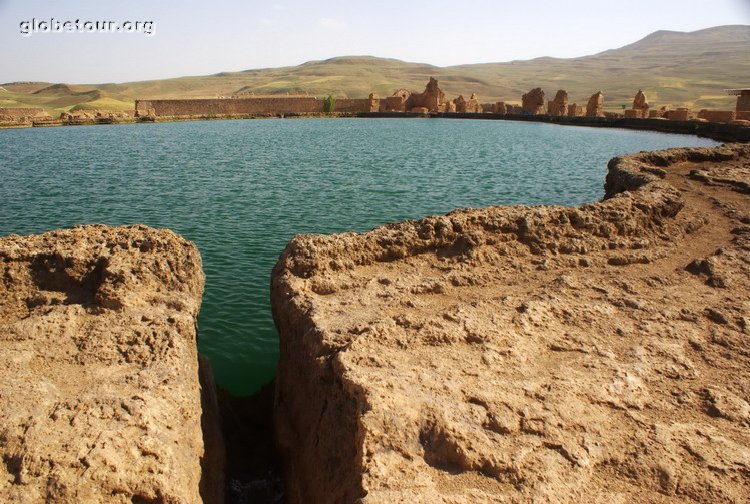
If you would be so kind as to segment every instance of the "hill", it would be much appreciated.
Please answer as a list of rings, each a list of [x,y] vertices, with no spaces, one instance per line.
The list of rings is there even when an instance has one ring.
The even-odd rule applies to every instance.
[[[112,84],[56,86],[51,94],[43,91],[50,83],[23,83],[1,84],[5,91],[0,91],[0,106],[41,106],[53,113],[74,108],[107,108],[111,110],[132,110],[134,98],[163,98],[231,96],[236,93],[335,95],[339,97],[365,97],[373,91],[385,97],[402,87],[421,91],[430,76],[435,76],[448,96],[478,94],[481,100],[518,102],[523,93],[534,87],[542,87],[550,97],[559,88],[567,90],[572,101],[583,103],[598,89],[604,91],[607,108],[616,110],[630,103],[636,91],[642,88],[652,104],[701,108],[733,108],[734,99],[724,94],[723,88],[750,86],[750,25],[731,25],[711,28],[693,32],[657,31],[632,44],[588,56],[567,59],[546,57],[530,60],[442,67],[369,56],[348,56],[309,62],[291,67],[258,69],[201,76]],[[93,98],[90,91],[102,91],[100,98]],[[69,89],[66,96],[60,96],[65,87]]]

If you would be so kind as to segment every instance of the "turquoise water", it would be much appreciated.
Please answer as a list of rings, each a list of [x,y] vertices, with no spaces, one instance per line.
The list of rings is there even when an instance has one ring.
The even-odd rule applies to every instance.
[[[297,233],[332,233],[347,230],[363,231],[386,222],[448,212],[457,207],[476,207],[500,204],[553,204],[574,205],[601,199],[607,161],[617,154],[679,146],[710,146],[716,142],[689,136],[623,130],[568,127],[526,122],[423,119],[289,119],[172,123],[10,130],[0,130],[0,235],[37,233],[84,223],[128,224],[137,223],[170,228],[196,243],[202,253],[207,282],[199,323],[199,350],[212,360],[219,384],[238,395],[251,393],[273,377],[279,348],[269,304],[270,272],[287,241]]]

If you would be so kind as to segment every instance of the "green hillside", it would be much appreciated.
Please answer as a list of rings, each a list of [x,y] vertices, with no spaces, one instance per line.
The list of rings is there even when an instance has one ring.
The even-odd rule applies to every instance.
[[[542,87],[551,99],[557,89],[567,89],[571,101],[584,104],[590,95],[599,90],[605,92],[605,106],[612,111],[630,104],[637,89],[643,89],[652,105],[687,106],[696,109],[705,108],[732,109],[735,99],[724,94],[723,88],[750,87],[750,26],[736,25],[718,27],[688,33],[664,31],[656,32],[630,45],[589,56],[567,59],[545,57],[532,60],[441,67],[368,56],[349,56],[309,62],[297,66],[222,73],[214,75],[112,84],[86,85],[52,85],[48,83],[18,83],[0,84],[0,106],[40,106],[55,114],[72,109],[132,110],[134,98],[166,98],[231,96],[237,93],[262,95],[275,94],[307,94],[318,96],[333,94],[339,97],[365,97],[372,91],[386,97],[400,87],[421,91],[429,78],[434,75],[440,82],[441,87],[450,97],[477,93],[483,102],[504,101],[519,102],[521,94],[534,87]]]

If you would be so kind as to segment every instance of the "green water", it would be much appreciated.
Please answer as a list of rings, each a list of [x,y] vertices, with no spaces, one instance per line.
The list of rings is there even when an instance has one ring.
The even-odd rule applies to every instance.
[[[422,119],[290,119],[143,124],[111,126],[0,130],[0,235],[37,233],[82,223],[137,224],[171,228],[197,244],[202,254],[207,281],[199,324],[199,348],[213,363],[218,383],[238,395],[251,393],[273,377],[278,353],[277,337],[270,313],[269,290],[271,268],[288,240],[297,233],[332,233],[347,230],[364,231],[385,222],[445,213],[457,207],[476,207],[501,204],[579,204],[601,199],[607,161],[617,154],[679,146],[710,146],[714,141],[687,136],[609,129],[592,129],[523,122]]]

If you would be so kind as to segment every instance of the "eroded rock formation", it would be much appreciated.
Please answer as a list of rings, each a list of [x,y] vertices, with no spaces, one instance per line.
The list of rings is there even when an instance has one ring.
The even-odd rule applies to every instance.
[[[568,108],[567,115],[571,117],[579,117],[584,115],[584,111],[583,107],[578,105],[575,103],[568,105]]]
[[[501,207],[455,211],[445,216],[387,225],[364,234],[302,235],[293,239],[280,257],[272,279],[272,305],[281,340],[276,409],[278,440],[285,453],[289,502],[442,503],[553,502],[557,503],[742,502],[750,495],[750,354],[746,351],[750,314],[750,146],[740,145],[709,149],[676,149],[618,158],[610,161],[606,201],[577,207]]]
[[[564,116],[568,115],[568,95],[566,91],[561,89],[562,90],[558,90],[553,100],[548,102],[547,113],[552,116]]]
[[[586,111],[586,117],[604,117],[604,112],[603,105],[604,101],[604,97],[603,92],[599,91],[591,96],[587,104]]]
[[[416,94],[412,93],[407,99],[407,110],[411,110],[417,108],[423,108],[430,112],[444,111],[446,102],[445,95],[439,87],[438,82],[435,78],[431,77],[423,93]]]
[[[537,115],[545,113],[545,104],[544,93],[541,88],[536,88],[522,95],[522,109],[524,113],[531,115]]]
[[[203,455],[214,463],[205,474],[222,472],[220,453],[205,454],[201,428],[201,397],[196,346],[196,323],[204,282],[198,248],[168,230],[156,230],[142,226],[121,227],[87,226],[26,237],[14,236],[0,238],[0,334],[0,365],[5,373],[0,388],[0,450],[4,463],[0,468],[0,501],[10,503],[220,503],[223,487],[220,476],[212,482],[203,481],[204,500],[198,495]]]
[[[642,90],[639,90],[634,98],[633,105],[633,109],[640,110],[649,110],[649,104],[647,100],[645,95]]]
[[[469,100],[465,104],[465,111],[469,113],[483,113],[483,108],[479,101],[478,96],[473,92]]]

